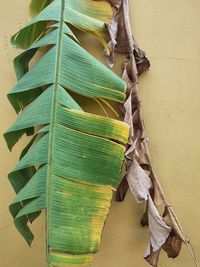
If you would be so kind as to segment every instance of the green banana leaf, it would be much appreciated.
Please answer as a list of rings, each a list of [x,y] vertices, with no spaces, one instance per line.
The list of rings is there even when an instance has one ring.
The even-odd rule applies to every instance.
[[[117,120],[84,112],[75,99],[71,96],[71,92],[94,99],[111,100],[118,102],[125,102],[125,82],[81,47],[76,37],[70,29],[71,25],[83,31],[93,33],[105,47],[106,43],[103,37],[105,30],[105,22],[111,18],[112,10],[109,4],[104,1],[82,0],[69,0],[39,1],[33,0],[30,5],[31,13],[34,17],[28,25],[12,37],[12,45],[26,50],[14,60],[14,65],[18,82],[16,86],[8,92],[8,98],[14,109],[19,114],[17,119],[4,135],[9,149],[11,150],[24,134],[32,135],[32,139],[23,150],[18,163],[9,175],[9,179],[16,193],[16,197],[10,205],[10,210],[16,226],[30,246],[34,238],[29,226],[39,215],[42,209],[46,212],[46,241],[48,266],[62,267],[66,266],[87,264],[91,262],[91,255],[99,250],[102,231],[109,209],[112,197],[112,193],[118,186],[129,129],[128,125]],[[46,48],[46,53],[29,69],[30,61],[41,48]]]

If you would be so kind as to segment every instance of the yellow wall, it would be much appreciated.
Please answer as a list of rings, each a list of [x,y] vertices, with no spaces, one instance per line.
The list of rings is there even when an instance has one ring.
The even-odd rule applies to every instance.
[[[199,257],[200,251],[200,214],[199,210],[200,196],[199,190],[200,186],[199,168],[200,138],[200,57],[200,0],[171,0],[167,1],[153,0],[130,0],[131,10],[131,18],[137,40],[141,47],[145,50],[151,61],[151,70],[140,79],[140,93],[143,104],[144,114],[153,164],[169,200],[173,205],[186,232],[190,237]],[[137,205],[130,193],[123,204],[113,203],[111,211],[104,232],[101,250],[94,260],[93,267],[128,267],[132,266],[143,267],[149,265],[142,259],[148,238],[148,230],[140,228],[139,219],[144,207]],[[8,206],[14,196],[13,190],[7,180],[6,175],[16,163],[22,143],[15,148],[12,154],[8,153],[4,140],[0,138],[0,257],[0,267],[45,267],[44,231],[43,216],[32,226],[36,237],[31,250],[26,244],[15,228],[8,210]],[[21,27],[27,20],[28,0],[6,1],[1,0],[0,23],[0,55],[1,95],[0,100],[1,132],[3,133],[14,120],[16,116],[8,102],[6,96],[7,91],[15,84],[15,78],[12,66],[12,60],[17,53],[9,44],[9,37]],[[166,267],[186,267],[193,266],[192,260],[184,247],[180,256],[172,262],[162,253],[159,266]]]

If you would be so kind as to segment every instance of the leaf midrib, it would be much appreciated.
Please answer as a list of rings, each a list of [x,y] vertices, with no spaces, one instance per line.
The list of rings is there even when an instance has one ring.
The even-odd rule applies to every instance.
[[[51,121],[49,141],[48,157],[47,182],[47,192],[46,201],[47,205],[46,214],[46,240],[47,244],[46,246],[47,252],[46,250],[47,256],[47,267],[49,267],[49,252],[50,254],[49,247],[49,223],[50,219],[49,218],[50,214],[48,208],[49,210],[49,206],[51,194],[50,195],[51,185],[52,170],[53,152],[54,147],[55,129],[56,113],[57,105],[58,94],[59,78],[61,62],[61,55],[63,35],[64,12],[65,8],[65,2],[64,0],[60,0],[61,2],[60,19],[59,24],[60,24],[58,37],[56,46],[57,48],[56,54],[55,75],[55,82],[53,90],[52,105],[52,109],[51,115],[52,113]]]

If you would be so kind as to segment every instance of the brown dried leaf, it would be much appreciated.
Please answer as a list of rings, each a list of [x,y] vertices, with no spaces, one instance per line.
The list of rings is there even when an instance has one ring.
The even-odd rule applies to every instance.
[[[141,167],[142,165],[143,167],[143,169],[150,171],[151,171],[151,165],[148,153],[146,150],[146,140],[144,139],[137,147],[137,151],[136,151],[137,153],[138,161]]]
[[[172,208],[168,206],[166,206],[164,215],[164,219],[165,223],[171,227],[172,227],[173,230],[176,234],[182,241],[182,242],[186,243],[190,242],[189,241],[185,236],[183,232],[183,230],[179,222],[178,221],[176,216]]]
[[[127,175],[127,180],[131,191],[135,197],[138,203],[143,203],[141,202],[147,201],[149,193],[149,189],[151,188],[152,184],[150,179],[145,172],[139,165],[137,161],[134,159],[132,162],[131,166]]]
[[[145,211],[140,221],[142,227],[143,225],[143,227],[149,225],[148,218],[148,202],[147,200],[146,207]],[[154,190],[152,187],[149,191],[151,198],[154,199]]]
[[[108,55],[106,55],[106,61],[107,65],[111,68],[113,67],[115,62],[115,58],[114,53],[116,45],[117,45],[116,38],[118,26],[117,21],[114,19],[113,18],[110,24],[106,24],[106,27],[110,36],[111,41],[108,43],[109,51],[110,49],[110,54]]]
[[[140,223],[142,227],[147,226],[148,226],[149,222],[148,224],[148,210],[146,210],[141,218]],[[148,209],[148,206],[147,207]]]
[[[114,7],[119,8],[121,3],[121,0],[109,0],[109,1]]]
[[[137,47],[137,50],[135,47],[134,51],[134,54],[137,67],[138,72],[138,76],[142,75],[145,71],[149,70],[150,66],[150,62],[146,56],[145,57],[145,52],[141,50],[141,49]]]
[[[117,10],[116,14],[113,18],[110,24],[107,24],[107,28],[110,35],[111,41],[109,42],[110,52],[110,56],[107,57],[107,63],[109,67],[113,67],[114,63],[114,52],[116,51],[120,53],[122,53],[128,56],[132,55],[134,54],[138,70],[137,71],[140,76],[144,71],[149,70],[150,64],[149,60],[145,57],[145,53],[140,49],[139,49],[137,44],[132,34],[130,25],[129,16],[129,8],[128,1],[126,0],[109,0],[109,1]]]
[[[177,235],[174,231],[171,231],[171,232],[167,239],[165,243],[162,247],[163,249],[167,254],[169,258],[175,258],[179,255],[182,245],[182,241]]]
[[[153,202],[150,195],[148,197],[148,217],[149,225],[150,237],[150,241],[144,256],[145,258],[151,255],[152,250],[154,252],[158,251],[166,241],[171,231],[171,227],[167,226],[163,219],[160,215]]]
[[[156,206],[157,207],[162,205],[165,206],[165,198],[163,194],[163,192],[158,181],[155,176],[153,172],[151,172],[150,177],[153,184],[153,200]]]
[[[129,135],[129,144],[131,144],[131,141],[130,137],[133,136],[133,128],[132,113],[132,95],[130,94],[124,105],[125,109],[125,113],[124,122],[128,124],[130,126]]]
[[[134,155],[133,153],[137,148],[140,145],[141,141],[145,139],[145,134],[142,128],[144,127],[141,124],[140,110],[138,109],[133,113],[132,118],[132,123],[131,121],[132,129],[132,135],[129,136],[129,143],[130,147],[127,150],[125,154],[127,158],[132,159]]]
[[[157,267],[158,262],[161,249],[157,250],[158,251],[153,251],[152,246],[150,249],[150,254],[148,256],[144,257],[147,262],[154,267]]]
[[[123,178],[117,190],[115,198],[116,201],[120,202],[124,201],[124,199],[128,190],[129,186],[127,181],[126,176],[124,177]]]
[[[123,80],[125,81],[127,85],[127,91],[126,89],[127,98],[126,98],[127,100],[130,94],[133,95],[133,92],[130,91],[134,90],[134,91],[136,90],[135,85],[131,79],[130,75],[129,77],[128,68],[129,63],[130,65],[130,59],[128,62],[124,63],[124,68],[122,76]]]
[[[126,0],[122,0],[121,3],[120,7],[116,16],[116,19],[118,23],[118,29],[116,39],[117,44],[115,50],[118,52],[129,55],[133,53],[133,50],[135,46],[137,46],[133,38],[130,26],[129,19],[129,8],[128,1]]]

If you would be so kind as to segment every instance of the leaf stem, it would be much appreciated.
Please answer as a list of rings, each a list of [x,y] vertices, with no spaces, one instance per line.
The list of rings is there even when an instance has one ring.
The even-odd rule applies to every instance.
[[[54,147],[55,129],[56,112],[57,106],[57,93],[59,82],[59,78],[61,59],[62,39],[63,29],[64,17],[65,1],[63,0],[59,0],[61,1],[60,20],[60,24],[58,38],[56,46],[57,46],[56,62],[55,67],[55,81],[53,94],[52,101],[52,113],[51,126],[49,140],[49,146],[48,163],[47,186],[47,207],[49,207],[50,200],[51,194],[51,178],[52,174],[53,150]],[[47,245],[46,243],[47,252],[46,250],[47,256],[47,267],[50,267],[50,263],[49,254],[50,253],[49,240],[50,239],[49,234],[50,233],[49,228],[50,214],[47,208],[46,210],[46,239]]]

